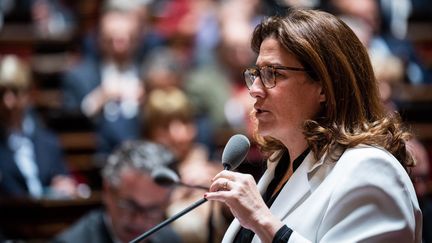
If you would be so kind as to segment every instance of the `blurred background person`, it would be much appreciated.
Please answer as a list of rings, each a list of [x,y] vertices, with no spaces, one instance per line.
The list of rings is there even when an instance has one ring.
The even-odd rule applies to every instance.
[[[417,196],[422,213],[423,217],[423,243],[432,243],[432,231],[429,229],[432,229],[432,188],[430,166],[430,162],[427,151],[423,145],[417,140],[409,140],[408,148],[413,155],[416,161],[416,166],[412,168],[411,172],[411,176]]]
[[[99,25],[99,30],[97,39],[100,52],[99,58],[84,58],[76,67],[64,74],[63,87],[64,106],[66,110],[79,111],[94,122],[96,131],[99,137],[99,153],[108,154],[113,148],[124,140],[136,138],[139,133],[139,107],[144,94],[144,88],[139,76],[141,67],[139,57],[136,56],[140,38],[140,25],[138,16],[125,10],[108,8],[102,14]]]
[[[105,0],[100,2],[100,4],[95,4],[99,7],[97,12],[99,17],[104,15],[104,12],[115,10],[126,13],[136,18],[138,22],[138,42],[134,56],[136,59],[141,60],[150,51],[155,47],[165,44],[162,36],[154,30],[153,10],[150,7],[154,1],[152,0]],[[100,36],[99,38],[100,32],[97,25],[91,28],[83,35],[80,43],[81,53],[79,53],[87,58],[101,58],[102,53],[99,42]]]
[[[62,38],[70,36],[75,31],[77,26],[75,9],[64,0],[2,0],[0,3],[0,31],[4,25],[12,22],[15,23],[31,23],[32,34],[38,37],[47,39]]]
[[[184,92],[177,88],[171,88],[169,89],[154,89],[149,93],[144,112],[145,116],[145,137],[150,140],[164,145],[174,152],[180,179],[184,184],[193,185],[208,186],[213,176],[223,169],[221,164],[216,162],[210,161],[208,151],[206,147],[196,142],[197,129],[191,104]],[[199,207],[173,222],[173,227],[181,236],[183,242],[220,242],[221,237],[227,226],[227,222],[221,210],[221,204],[214,204],[208,203]],[[202,198],[204,191],[186,187],[178,187],[174,193],[167,212],[169,216],[174,215],[194,202]]]
[[[213,49],[208,49],[207,59],[201,63],[193,67],[185,76],[184,89],[190,99],[198,118],[198,136],[201,141],[208,141],[212,157],[217,157],[217,153],[213,152],[217,149],[218,144],[217,139],[224,134],[230,134],[238,132],[243,133],[248,133],[250,124],[248,118],[252,105],[252,100],[242,82],[242,69],[252,63],[255,55],[249,48],[249,37],[254,25],[253,20],[255,16],[253,10],[255,8],[245,1],[236,0],[227,2],[220,3],[217,9],[217,14],[214,20],[217,25],[215,36],[218,40]],[[240,13],[237,9],[246,9]],[[208,137],[205,139],[200,139],[204,136]]]
[[[103,202],[105,207],[90,212],[69,228],[55,237],[54,242],[64,243],[81,242],[103,243],[118,242],[127,243],[163,221],[171,194],[172,188],[163,187],[155,183],[151,175],[154,168],[174,166],[174,155],[161,145],[146,141],[125,141],[110,155],[107,162],[102,171],[103,183]],[[166,226],[143,242],[154,243],[163,243],[167,242],[176,243],[181,242],[178,236],[172,230],[170,226]]]
[[[326,10],[334,14],[350,16],[361,19],[369,29],[371,36],[370,40],[367,44],[369,51],[372,55],[386,56],[393,55],[401,60],[403,67],[404,82],[412,84],[421,84],[432,83],[432,77],[430,72],[421,61],[416,53],[412,43],[404,36],[406,24],[395,25],[401,29],[401,33],[397,34],[391,21],[391,14],[394,8],[385,5],[391,1],[367,0],[360,1],[346,0],[330,0],[326,5]],[[408,6],[412,6],[405,1],[396,1],[401,3],[404,2]],[[406,15],[410,12],[408,8]],[[384,18],[388,16],[389,19]]]
[[[64,1],[60,0],[31,0],[31,14],[34,32],[36,36],[49,39],[52,38],[63,38],[71,36],[76,29],[76,17],[74,12]]]
[[[78,183],[69,173],[59,142],[55,134],[44,127],[36,112],[32,108],[30,92],[32,87],[30,69],[26,62],[13,55],[0,56],[0,163],[0,194],[4,196],[41,198],[42,197],[71,197],[77,195]]]
[[[167,46],[162,47],[154,48],[146,57],[143,63],[142,74],[142,78],[146,88],[146,92],[150,92],[155,89],[167,89],[174,88],[183,89],[184,84],[184,80],[185,70],[180,59],[176,54],[174,49]]]

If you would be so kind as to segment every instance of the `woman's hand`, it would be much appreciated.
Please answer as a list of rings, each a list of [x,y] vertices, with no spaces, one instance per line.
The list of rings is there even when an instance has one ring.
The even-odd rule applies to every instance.
[[[263,200],[258,189],[254,178],[250,175],[224,170],[215,176],[209,192],[205,194],[205,199],[219,201],[225,203],[230,209],[235,218],[237,218],[242,226],[255,232],[263,242],[271,242],[276,232],[283,226],[282,222],[273,216],[271,212]]]

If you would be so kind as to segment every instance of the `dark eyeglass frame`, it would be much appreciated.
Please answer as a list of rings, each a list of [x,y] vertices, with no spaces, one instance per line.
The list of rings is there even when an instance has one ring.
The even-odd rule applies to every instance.
[[[116,207],[121,210],[127,215],[130,216],[134,215],[138,215],[144,218],[151,219],[159,220],[163,219],[165,215],[166,205],[162,205],[158,204],[143,206],[140,205],[132,199],[127,198],[123,198],[120,194],[117,188],[111,187],[111,191],[114,202]],[[166,201],[170,198],[167,197]]]
[[[283,70],[298,71],[307,72],[307,69],[298,67],[281,66],[281,65],[276,66],[266,65],[267,66],[258,67],[254,67],[246,68],[243,72],[243,74],[244,80],[248,89],[252,86],[256,79],[257,78],[259,77],[263,85],[266,89],[270,89],[276,86],[276,76],[275,71],[278,70]],[[271,69],[271,74],[270,81],[267,77],[263,79],[262,76],[262,70],[264,70],[265,69]]]
[[[139,205],[135,202],[133,200],[121,198],[117,198],[116,202],[116,206],[120,209],[125,212],[129,215],[139,215],[144,218],[161,220],[165,215],[165,208],[158,205],[145,206],[145,207]]]

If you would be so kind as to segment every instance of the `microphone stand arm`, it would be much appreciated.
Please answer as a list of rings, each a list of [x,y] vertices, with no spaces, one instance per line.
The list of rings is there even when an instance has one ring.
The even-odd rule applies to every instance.
[[[198,185],[194,185],[186,184],[182,182],[178,182],[178,185],[191,188],[197,189],[201,189],[207,191],[209,190],[209,187]]]

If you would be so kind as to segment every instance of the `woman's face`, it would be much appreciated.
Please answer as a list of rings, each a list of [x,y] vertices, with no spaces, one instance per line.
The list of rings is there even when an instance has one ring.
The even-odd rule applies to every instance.
[[[255,114],[258,124],[258,132],[263,136],[269,136],[277,139],[283,142],[290,138],[294,141],[302,136],[303,121],[312,118],[319,112],[321,102],[326,101],[319,82],[314,81],[303,71],[297,71],[276,69],[275,77],[276,83],[275,87],[268,89],[264,87],[260,78],[255,79],[254,83],[250,88],[250,94],[255,100],[254,108]],[[266,38],[261,45],[259,55],[257,59],[256,66],[260,68],[264,66],[282,66],[289,67],[304,68],[293,54],[284,49],[275,38]]]

